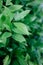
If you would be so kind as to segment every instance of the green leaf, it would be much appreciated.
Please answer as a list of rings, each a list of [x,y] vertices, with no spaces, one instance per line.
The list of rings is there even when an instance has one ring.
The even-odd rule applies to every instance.
[[[34,65],[34,63],[30,61],[29,60],[29,65]]]
[[[5,24],[3,24],[5,28],[9,31],[11,31],[11,29],[9,25]]]
[[[3,23],[5,19],[5,18],[2,17],[2,13],[0,16],[0,30],[3,30],[3,28],[4,30]],[[3,21],[3,19],[4,19],[4,20]]]
[[[1,39],[0,40],[0,44],[3,44],[5,47],[7,39],[5,38]]]
[[[10,17],[8,16],[2,15],[0,19],[1,23],[0,21],[0,27],[5,28],[9,31],[11,31],[11,24]]]
[[[14,16],[14,13],[11,12],[9,8],[5,7],[3,8],[5,8],[3,12],[3,15],[8,16],[10,19],[11,22]]]
[[[11,60],[8,55],[7,55],[3,61],[3,65],[9,65]]]
[[[6,5],[12,5],[11,0],[7,0],[6,3]]]
[[[2,0],[0,0],[0,10],[2,7],[2,2],[3,4]]]
[[[12,12],[16,11],[22,8],[22,5],[13,5],[9,6],[9,8],[11,11]]]
[[[31,10],[26,10],[20,13],[15,14],[14,18],[16,22],[17,21],[18,21],[22,19],[27,16],[27,15],[30,11]]]
[[[19,42],[22,43],[22,42],[26,42],[25,38],[21,35],[19,34],[15,34],[13,35],[13,39],[14,39]]]
[[[7,32],[3,33],[0,39],[0,43],[2,43],[6,45],[7,38],[9,38],[12,34],[10,32]]]
[[[25,61],[29,61],[30,60],[30,56],[27,52],[25,59]]]
[[[22,23],[18,22],[19,23],[15,22],[14,24],[15,28],[13,30],[14,32],[25,35],[29,35],[31,33],[29,33],[26,25]]]
[[[4,35],[1,36],[1,39],[4,39],[5,37],[5,39],[11,36],[12,34],[10,32],[6,32],[2,34]]]
[[[20,57],[19,55],[18,60],[20,64],[21,65],[29,65],[27,63],[21,55]]]
[[[12,24],[9,17],[10,16],[6,16],[6,19],[3,25],[8,31],[11,31]]]

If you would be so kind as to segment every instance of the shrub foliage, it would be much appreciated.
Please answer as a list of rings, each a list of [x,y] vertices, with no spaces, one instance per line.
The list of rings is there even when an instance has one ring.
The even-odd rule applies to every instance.
[[[0,0],[0,65],[43,65],[43,2],[42,4],[43,0]]]

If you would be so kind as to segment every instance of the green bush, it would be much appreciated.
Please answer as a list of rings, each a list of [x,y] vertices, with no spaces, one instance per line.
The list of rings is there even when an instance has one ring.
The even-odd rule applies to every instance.
[[[43,0],[0,0],[0,65],[43,65],[43,2],[42,4]]]

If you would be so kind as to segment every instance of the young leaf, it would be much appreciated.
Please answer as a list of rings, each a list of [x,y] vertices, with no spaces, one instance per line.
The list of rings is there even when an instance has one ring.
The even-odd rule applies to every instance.
[[[9,8],[5,7],[4,12],[3,10],[3,15],[8,16],[10,19],[11,22],[14,16],[14,13],[11,12]]]
[[[8,55],[7,55],[3,61],[3,65],[9,65],[11,60]]]
[[[13,5],[9,6],[9,9],[12,11],[10,12],[14,12],[22,8],[22,5]]]
[[[16,22],[17,21],[18,21],[22,19],[26,16],[27,16],[27,15],[30,11],[31,10],[26,10],[20,13],[15,14],[14,18]]]
[[[7,0],[6,3],[6,5],[12,5],[11,0]]]
[[[21,43],[23,42],[26,42],[25,38],[21,35],[19,34],[15,34],[11,37],[14,37],[12,38]]]
[[[18,22],[19,23],[15,22],[14,24],[15,28],[13,30],[14,32],[25,35],[29,35],[28,29],[27,28],[25,24]]]
[[[0,42],[6,45],[7,38],[11,36],[11,33],[10,32],[7,32],[3,33],[3,34],[0,39]]]
[[[4,39],[5,37],[5,39],[11,36],[11,33],[10,32],[6,32],[2,34],[4,35],[1,36],[1,39]]]

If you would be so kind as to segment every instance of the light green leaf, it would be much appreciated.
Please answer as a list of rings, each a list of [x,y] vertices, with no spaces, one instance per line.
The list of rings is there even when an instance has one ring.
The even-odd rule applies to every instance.
[[[11,29],[9,25],[5,24],[3,24],[5,28],[9,31],[11,31]]]
[[[5,47],[7,39],[5,38],[0,38],[0,44],[3,44]]]
[[[34,63],[30,61],[29,60],[29,65],[34,65]]]
[[[14,16],[14,13],[11,12],[9,8],[5,7],[4,12],[3,10],[3,15],[8,16],[10,19],[11,22]]]
[[[11,36],[12,34],[10,32],[7,32],[3,33],[3,34],[1,38],[1,39],[5,39]]]
[[[10,32],[7,32],[3,33],[3,34],[0,39],[0,43],[2,43],[6,45],[7,38],[11,36],[12,34]]]
[[[14,18],[16,22],[17,21],[18,21],[22,19],[27,16],[27,15],[30,11],[31,10],[26,10],[20,13],[15,14]]]
[[[12,12],[16,11],[22,8],[22,5],[11,5],[9,8],[11,11]]]
[[[17,33],[25,35],[29,35],[28,29],[27,28],[25,24],[19,22],[15,22],[14,24],[15,28],[13,29],[12,30]]]
[[[30,56],[27,52],[25,59],[25,61],[29,61],[30,60]]]
[[[11,31],[11,24],[10,17],[8,16],[2,15],[0,20],[1,22],[0,23],[0,27],[5,28],[9,31]]]
[[[11,60],[8,55],[7,55],[3,61],[3,65],[9,65]]]
[[[11,0],[7,0],[6,3],[6,5],[12,5]]]
[[[14,39],[19,42],[22,43],[22,42],[26,42],[25,38],[21,35],[19,34],[15,34],[13,35],[13,39]]]

